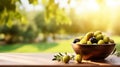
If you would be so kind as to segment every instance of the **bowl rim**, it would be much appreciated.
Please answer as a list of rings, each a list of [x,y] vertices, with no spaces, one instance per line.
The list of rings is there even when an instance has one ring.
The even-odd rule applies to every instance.
[[[112,44],[100,44],[102,45],[94,44],[89,44],[91,45],[85,44],[76,44],[79,45],[83,45],[87,46],[85,45],[90,46],[100,46],[111,45],[117,45],[114,43],[110,43]],[[73,45],[74,45],[74,44],[73,43]]]

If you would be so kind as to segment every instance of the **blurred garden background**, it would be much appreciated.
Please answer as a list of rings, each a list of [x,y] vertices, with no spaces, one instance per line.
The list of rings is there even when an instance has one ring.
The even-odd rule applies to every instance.
[[[48,53],[57,52],[73,52],[73,50],[71,46],[72,43],[75,38],[80,36],[83,35],[88,32],[93,31],[93,32],[98,30],[104,32],[114,40],[116,44],[117,51],[120,51],[120,0],[0,0],[0,52],[10,52],[25,53],[32,52],[30,53],[37,52],[50,52]]]

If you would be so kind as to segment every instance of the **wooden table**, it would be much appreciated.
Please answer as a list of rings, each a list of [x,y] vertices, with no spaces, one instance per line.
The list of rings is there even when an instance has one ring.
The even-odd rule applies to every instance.
[[[49,67],[47,66],[54,67],[52,66],[57,67],[67,67],[70,66],[68,67],[73,66],[75,67],[76,66],[119,66],[120,64],[120,57],[114,56],[116,55],[111,55],[104,60],[94,61],[87,61],[83,60],[81,64],[78,64],[72,61],[71,60],[68,64],[60,63],[62,62],[52,61],[53,55],[56,53],[0,53],[0,66],[6,66],[4,67],[9,66],[13,66],[17,67],[26,66],[32,66],[30,67],[35,66],[41,66],[41,67],[45,66]]]

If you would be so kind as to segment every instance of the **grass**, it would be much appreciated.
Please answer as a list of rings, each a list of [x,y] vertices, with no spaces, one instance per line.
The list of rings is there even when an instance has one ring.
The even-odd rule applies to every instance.
[[[17,53],[34,53],[45,52],[49,53],[47,52],[51,53],[60,52],[74,52],[71,46],[71,43],[73,39],[69,40],[66,40],[60,41],[56,43],[44,43],[32,44],[34,43],[28,44],[18,44],[4,45],[2,46],[1,44],[0,48],[0,52],[4,52]],[[116,47],[117,51],[120,51],[120,40],[119,42],[120,38],[120,37],[116,36],[112,37],[112,39],[114,39],[116,43]]]
[[[53,52],[51,53],[56,52],[73,52],[70,42],[72,41],[68,40],[68,41],[64,40],[66,41],[62,41],[55,43],[45,43],[31,44],[18,44],[4,45],[2,46],[1,44],[0,48],[0,52],[8,52],[12,53],[10,52],[15,53],[27,53],[25,52],[30,53],[36,52],[34,53],[39,52],[49,52],[49,53]]]
[[[116,44],[116,48],[118,52],[119,51],[120,53],[120,36],[115,36],[111,38],[115,41]]]

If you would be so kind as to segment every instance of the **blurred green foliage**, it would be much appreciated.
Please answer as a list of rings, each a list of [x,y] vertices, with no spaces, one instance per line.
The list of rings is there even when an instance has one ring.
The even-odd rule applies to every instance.
[[[16,11],[16,7],[15,3],[19,0],[1,0],[0,3],[0,12],[4,11],[6,9],[8,11]]]
[[[58,31],[58,26],[55,24],[64,23],[68,23],[70,22],[70,18],[69,20],[66,14],[62,14],[64,13],[64,10],[58,7],[59,4],[56,4],[54,0],[42,0],[42,4],[45,6],[44,17],[43,15],[40,19],[37,17],[40,21],[40,23],[37,19],[36,21],[38,22],[32,24],[34,24],[33,26],[30,22],[30,20],[28,23],[27,18],[24,13],[23,14],[19,8],[22,4],[21,0],[0,0],[0,24],[1,28],[0,29],[0,33],[5,35],[5,42],[8,43],[14,43],[19,41],[20,42],[32,42],[38,35],[38,33],[43,32],[41,33],[47,34],[48,32],[52,33],[56,33],[54,32]],[[28,0],[30,4],[36,5],[38,4],[38,0]],[[38,29],[39,28],[39,29],[36,30],[34,29],[35,25],[34,27],[35,24]],[[53,22],[53,19],[57,19],[55,20]],[[47,22],[52,22],[50,23],[45,23]],[[39,30],[40,30],[40,31],[38,31]]]
[[[55,0],[49,0],[50,2],[49,1],[47,6],[46,4],[45,17],[45,21],[49,22],[50,20],[48,19],[53,19],[54,18],[56,22],[60,23],[58,24],[62,23],[66,23],[64,24],[68,23],[66,24],[70,23],[70,20],[67,16],[67,14],[65,14],[64,8],[59,9],[61,8],[59,8],[59,4],[55,4],[54,1]]]
[[[22,21],[20,22],[24,22],[22,20],[22,14],[20,14],[19,9],[18,9],[21,4],[22,6],[21,0],[7,0],[3,1],[5,0],[0,0],[0,17],[1,21],[0,19],[0,25],[5,24],[7,24],[9,26],[14,25],[13,21],[16,19]],[[46,22],[50,22],[50,20],[54,18],[55,20],[56,18],[57,23],[69,23],[70,21],[70,20],[67,16],[67,14],[64,14],[65,10],[64,12],[64,8],[59,8],[59,4],[54,2],[56,1],[54,0],[42,0],[42,4],[44,5],[45,9],[44,13],[45,12],[44,16],[45,14],[44,18]],[[34,5],[38,4],[38,0],[29,0],[30,5],[31,4],[35,4]]]
[[[70,24],[71,22],[67,15],[66,13],[65,15],[65,8],[60,8],[59,6],[60,4],[59,3],[55,3],[55,0],[42,0],[42,4],[43,4],[45,9],[44,12],[44,16],[45,14],[44,18],[45,22],[49,23],[53,20],[51,19],[56,19],[54,20],[58,23],[56,24]],[[33,4],[37,4],[38,2],[38,0],[29,0],[29,2]],[[68,5],[70,1],[71,0],[68,0]]]
[[[117,19],[110,20],[111,17],[105,16],[104,16],[105,14],[110,16],[113,16],[109,12],[106,14],[107,9],[99,11],[95,13],[89,12],[91,11],[85,12],[82,13],[84,14],[76,14],[76,12],[75,8],[70,8],[69,12],[67,14],[65,7],[60,8],[60,3],[56,3],[55,0],[40,0],[42,1],[43,11],[39,12],[35,14],[35,13],[31,11],[31,13],[29,12],[24,11],[24,9],[20,9],[20,7],[24,4],[22,4],[21,0],[0,0],[0,34],[4,34],[5,35],[5,39],[4,39],[6,43],[24,42],[34,42],[34,41],[38,36],[41,32],[42,33],[44,37],[43,41],[46,41],[47,37],[51,35],[48,34],[52,34],[52,38],[55,39],[55,34],[59,34],[60,36],[61,32],[63,34],[72,35],[79,34],[83,34],[89,31],[94,31],[99,30],[104,32],[108,32],[108,34],[110,29],[110,34],[120,35],[120,31],[118,27],[120,26],[119,21],[119,15]],[[40,4],[38,0],[28,0],[29,2],[29,4],[36,5]],[[100,9],[107,8],[102,6],[104,2],[103,0],[99,1],[100,0],[96,1],[100,7]],[[67,4],[70,4],[71,2],[71,0],[67,0]],[[30,14],[36,15],[34,17],[31,15]]]

